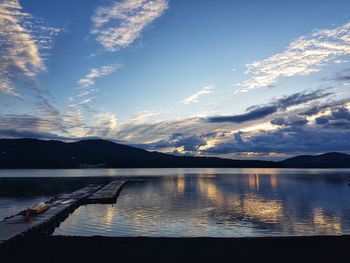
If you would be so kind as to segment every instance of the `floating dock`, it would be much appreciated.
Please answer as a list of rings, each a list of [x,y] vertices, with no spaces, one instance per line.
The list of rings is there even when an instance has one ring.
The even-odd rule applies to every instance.
[[[87,203],[95,203],[112,204],[116,202],[117,198],[123,187],[126,183],[126,181],[113,181],[91,195],[87,197]]]
[[[17,243],[31,237],[51,234],[58,225],[64,220],[76,209],[81,205],[92,203],[108,203],[115,202],[120,192],[126,181],[117,180],[105,185],[90,185],[72,193],[60,195],[46,202],[49,207],[45,212],[31,217],[28,222],[25,222],[24,217],[22,213],[6,218],[2,221],[0,221],[0,248],[5,248],[11,246],[11,244]]]

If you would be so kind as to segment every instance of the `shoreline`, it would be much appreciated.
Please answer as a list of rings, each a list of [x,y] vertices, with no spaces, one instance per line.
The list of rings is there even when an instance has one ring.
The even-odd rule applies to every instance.
[[[295,236],[291,237],[217,238],[206,237],[188,238],[144,237],[110,237],[96,236],[90,237],[68,236],[53,236],[37,238],[2,252],[0,258],[0,262],[24,262],[34,260],[38,262],[161,262],[255,262],[259,261],[268,262],[337,262],[344,261],[348,256],[348,247],[350,240],[349,234],[339,236]]]

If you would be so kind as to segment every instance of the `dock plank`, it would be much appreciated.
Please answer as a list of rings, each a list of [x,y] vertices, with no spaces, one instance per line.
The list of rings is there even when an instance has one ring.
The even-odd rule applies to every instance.
[[[58,199],[80,199],[85,198],[92,194],[101,188],[101,186],[99,185],[90,185],[86,187],[69,194],[64,194],[59,196]]]

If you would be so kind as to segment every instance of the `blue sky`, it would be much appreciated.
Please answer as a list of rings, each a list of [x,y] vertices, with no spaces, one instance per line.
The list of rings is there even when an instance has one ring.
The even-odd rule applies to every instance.
[[[30,137],[45,139],[77,140],[83,138],[99,137],[148,149],[177,154],[218,156],[232,158],[248,158],[279,159],[298,154],[316,154],[328,151],[350,152],[350,146],[347,137],[350,127],[350,26],[350,1],[252,1],[125,0],[54,0],[0,0],[0,136],[6,138]]]

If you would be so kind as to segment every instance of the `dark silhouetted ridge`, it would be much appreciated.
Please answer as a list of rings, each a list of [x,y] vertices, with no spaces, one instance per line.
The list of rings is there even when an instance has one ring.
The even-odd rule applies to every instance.
[[[283,161],[279,162],[283,167],[294,168],[350,168],[350,155],[342,153],[332,152],[314,156],[310,155],[302,155],[287,159]]]
[[[67,143],[59,141],[49,141],[33,139],[0,139],[0,168],[89,168],[96,167],[119,168],[153,168],[157,167],[161,168],[176,167],[276,167],[275,162],[247,160],[234,160],[211,157],[199,157],[177,156],[156,152],[151,152],[141,149],[104,140],[85,140]]]
[[[242,168],[246,167],[261,168],[287,167],[288,168],[350,168],[350,155],[339,153],[329,153],[316,156],[311,156],[307,155],[294,157],[280,162],[252,160],[235,160],[212,157],[201,157],[177,156],[156,152],[151,152],[141,149],[104,140],[85,140],[74,142],[49,141],[34,139],[0,139],[0,168],[97,168],[101,167],[112,168],[159,168],[182,167],[233,167]]]

